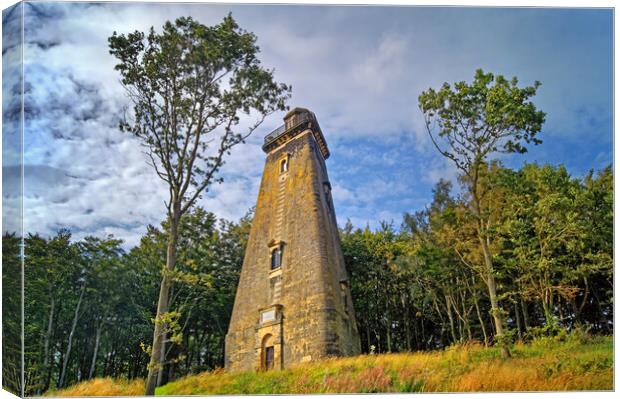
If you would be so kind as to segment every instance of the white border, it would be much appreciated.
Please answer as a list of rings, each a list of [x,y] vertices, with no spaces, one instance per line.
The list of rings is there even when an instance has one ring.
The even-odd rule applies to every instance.
[[[253,0],[204,1],[194,0],[174,1],[168,0],[152,0],[148,1],[134,1],[145,3],[211,3],[234,4],[290,4],[335,5],[361,5],[384,6],[394,5],[407,6],[458,6],[481,7],[541,7],[576,8],[614,8],[614,78],[613,82],[614,88],[614,182],[615,192],[619,186],[620,178],[615,167],[615,156],[620,147],[615,135],[618,130],[617,107],[618,102],[615,77],[618,72],[618,65],[616,61],[616,43],[618,43],[618,32],[615,28],[615,2],[607,0],[572,1],[534,0],[525,0],[517,1],[509,0],[501,2],[489,0],[466,1],[462,0],[449,0],[445,1],[427,0],[423,2],[407,0],[390,0],[382,3],[359,0],[354,1],[348,0],[318,0],[308,1],[290,0],[286,1],[278,0],[265,1]],[[594,396],[598,398],[615,398],[616,394],[612,392],[589,392],[520,393],[432,394],[414,394],[443,398],[453,398],[457,395],[466,398],[536,398],[540,397],[555,398],[590,398]],[[618,335],[614,333],[614,386],[617,390],[619,372],[617,351]],[[618,210],[617,202],[614,195],[614,253],[618,254],[619,245],[616,239],[616,229]],[[375,398],[392,398],[397,399],[412,398],[413,394],[375,394]],[[14,0],[1,0],[2,10],[19,2]],[[257,398],[264,398],[266,395],[250,395],[246,396],[228,396],[228,398],[238,398],[242,399]],[[618,273],[614,273],[614,298],[618,298]],[[3,390],[0,393],[0,398],[16,397]],[[333,395],[303,395],[309,398],[325,398]],[[346,395],[351,398],[367,398],[367,395]],[[278,395],[282,398],[295,398],[300,395]],[[100,1],[101,2],[131,2],[126,0]],[[62,0],[66,2],[87,2],[79,0]],[[0,184],[0,202],[2,197],[2,189]],[[2,123],[2,117],[0,111],[0,128]],[[0,34],[0,49],[2,44],[2,39]],[[2,160],[2,155],[0,150],[0,165]],[[0,182],[2,177],[2,172],[0,167]],[[2,222],[0,217],[0,232],[2,227]],[[0,302],[0,321],[1,319],[1,300]],[[614,312],[614,326],[616,317],[616,312]],[[0,88],[2,83],[2,79],[0,75]],[[182,398],[170,396],[167,398]],[[0,89],[0,103],[2,98]],[[614,271],[617,271],[614,262]]]

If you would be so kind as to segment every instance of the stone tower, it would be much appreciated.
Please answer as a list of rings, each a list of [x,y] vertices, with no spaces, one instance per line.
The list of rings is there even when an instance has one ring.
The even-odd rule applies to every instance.
[[[267,369],[271,368],[280,369],[292,364],[334,355],[352,355],[360,353],[360,345],[347,274],[341,249],[325,161],[329,156],[329,151],[315,115],[307,109],[295,108],[285,116],[283,126],[266,136],[263,148],[267,155],[256,207],[226,341],[225,366],[230,371]]]

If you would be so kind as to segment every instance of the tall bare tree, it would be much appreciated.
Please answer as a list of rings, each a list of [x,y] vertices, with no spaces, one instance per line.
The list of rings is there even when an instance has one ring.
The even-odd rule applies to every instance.
[[[272,70],[263,69],[257,56],[259,51],[255,35],[240,29],[230,14],[219,24],[208,28],[187,16],[165,24],[160,35],[152,27],[147,35],[138,31],[125,35],[114,33],[109,39],[110,53],[120,61],[115,67],[122,75],[122,82],[133,105],[133,120],[121,122],[121,129],[138,137],[144,145],[157,176],[167,183],[170,194],[166,202],[168,234],[166,265],[163,269],[156,316],[146,389],[146,395],[154,395],[158,373],[164,361],[162,357],[169,318],[169,293],[172,285],[177,253],[178,229],[181,216],[187,212],[214,182],[222,181],[216,176],[232,146],[244,141],[260,124],[268,114],[286,109],[286,101],[290,96],[290,86],[275,82]],[[258,115],[258,119],[243,132],[239,129],[241,113]]]

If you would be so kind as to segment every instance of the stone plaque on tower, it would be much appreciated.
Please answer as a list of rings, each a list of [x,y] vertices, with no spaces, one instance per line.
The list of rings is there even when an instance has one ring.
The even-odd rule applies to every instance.
[[[315,115],[307,109],[295,108],[285,116],[283,126],[266,136],[263,148],[267,156],[231,319],[226,339],[225,358],[226,368],[232,371],[270,369],[280,369],[293,364],[330,356],[360,354],[360,343],[344,260],[342,253],[325,161],[329,156],[329,151]]]

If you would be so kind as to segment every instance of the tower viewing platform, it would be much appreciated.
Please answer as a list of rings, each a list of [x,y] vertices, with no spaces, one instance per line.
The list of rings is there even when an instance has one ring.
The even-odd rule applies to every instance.
[[[311,130],[316,141],[320,149],[324,159],[328,158],[330,154],[326,142],[314,113],[304,108],[297,107],[292,110],[283,118],[285,123],[270,133],[265,138],[262,148],[267,154],[274,149],[279,147],[306,130]]]

